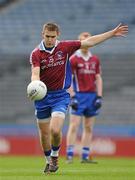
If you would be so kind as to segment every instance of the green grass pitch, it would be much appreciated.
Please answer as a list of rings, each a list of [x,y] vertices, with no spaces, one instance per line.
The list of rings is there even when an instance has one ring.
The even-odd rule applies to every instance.
[[[42,157],[37,157],[31,156],[33,157],[23,156],[25,157],[15,156],[0,156],[0,180],[53,180],[134,180],[135,178],[135,159],[131,158],[132,159],[124,158],[95,158],[98,162],[98,164],[81,164],[78,158],[75,158],[73,164],[66,164],[65,159],[66,158],[60,158],[59,163],[59,168],[58,172],[47,175],[43,174],[44,164],[44,158]]]

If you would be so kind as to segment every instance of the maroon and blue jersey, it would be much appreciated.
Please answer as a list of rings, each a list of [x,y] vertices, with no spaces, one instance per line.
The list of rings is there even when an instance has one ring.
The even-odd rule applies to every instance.
[[[75,52],[74,55],[71,56],[70,61],[72,70],[73,78],[73,86],[75,91],[78,92],[96,92],[96,82],[95,84],[96,78],[96,74],[100,74],[101,72],[100,61],[98,57],[94,55],[93,55],[89,52],[87,56],[84,56],[81,52],[80,50],[79,50]]]
[[[31,54],[30,58],[30,62],[32,65],[32,67],[40,67],[40,80],[44,82],[46,84],[48,91],[53,91],[58,90],[67,89],[70,87],[71,83],[71,69],[70,65],[69,58],[74,52],[80,48],[81,44],[81,42],[77,40],[73,41],[69,41],[56,41],[56,43],[53,49],[49,50],[46,49],[44,45],[43,40],[39,45],[39,46],[34,49]]]

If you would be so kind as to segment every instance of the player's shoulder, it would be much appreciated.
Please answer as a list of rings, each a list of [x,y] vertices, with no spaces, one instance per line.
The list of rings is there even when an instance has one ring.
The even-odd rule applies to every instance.
[[[59,43],[73,43],[80,42],[80,40],[63,40],[59,41]]]
[[[69,40],[63,40],[59,41],[59,44],[57,45],[62,46],[69,43]]]
[[[94,54],[92,54],[92,56],[93,60],[97,61],[101,61],[100,60],[99,56],[98,56]]]
[[[38,54],[40,51],[39,46],[36,46],[31,52],[31,54]]]
[[[76,51],[75,52],[73,55],[71,55],[70,59],[72,60],[76,60],[79,56],[79,52],[78,54],[79,50],[78,50]]]
[[[81,44],[80,40],[61,40],[59,43],[59,45],[66,46],[64,45],[71,46],[79,46],[80,48]]]

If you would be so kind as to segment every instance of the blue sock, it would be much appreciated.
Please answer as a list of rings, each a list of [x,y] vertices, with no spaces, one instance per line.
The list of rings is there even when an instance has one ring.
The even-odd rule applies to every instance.
[[[74,145],[70,145],[67,147],[67,151],[66,154],[67,152],[67,156],[69,159],[73,158],[74,152]]]
[[[89,147],[83,147],[82,150],[82,159],[89,159],[90,149]]]
[[[61,146],[53,146],[52,144],[52,150],[54,151],[58,151],[60,147]]]
[[[46,156],[50,156],[51,152],[51,150],[47,150],[49,151],[44,151],[44,155]]]
[[[53,157],[58,157],[59,153],[60,146],[53,146],[52,144],[52,148],[51,155]]]
[[[49,151],[44,151],[45,159],[46,159],[46,163],[49,164],[50,160],[50,158],[51,150],[47,150]]]

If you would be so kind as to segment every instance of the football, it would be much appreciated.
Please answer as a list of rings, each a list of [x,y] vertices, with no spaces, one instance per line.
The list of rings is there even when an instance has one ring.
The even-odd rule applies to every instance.
[[[33,101],[40,100],[44,98],[47,92],[47,87],[46,86],[42,81],[38,80],[33,80],[35,81],[30,82],[27,87],[27,95],[29,99]]]

